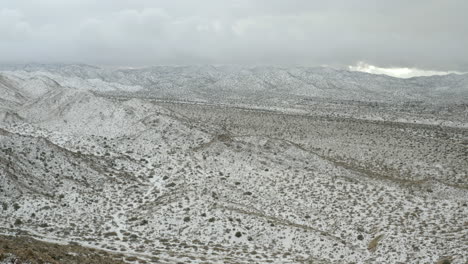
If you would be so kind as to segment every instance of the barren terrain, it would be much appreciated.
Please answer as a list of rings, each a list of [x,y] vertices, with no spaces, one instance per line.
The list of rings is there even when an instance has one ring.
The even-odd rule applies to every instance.
[[[0,229],[1,237],[0,259],[31,258],[37,250],[25,236],[60,245],[56,249],[63,253],[46,262],[75,263],[70,256],[104,258],[110,261],[133,263],[467,263],[468,237],[468,76],[425,77],[404,82],[395,78],[321,69],[290,69],[160,68],[135,71],[108,71],[86,66],[34,66],[8,67],[0,75]],[[26,254],[17,250],[25,242],[32,251]]]

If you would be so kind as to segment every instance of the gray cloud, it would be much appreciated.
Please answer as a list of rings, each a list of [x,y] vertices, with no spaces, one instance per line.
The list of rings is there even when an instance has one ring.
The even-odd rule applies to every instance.
[[[40,1],[22,0],[4,0],[0,8],[0,59],[5,62],[81,62],[95,64],[124,65],[133,66],[163,64],[203,64],[207,63],[323,65],[342,66],[353,65],[360,61],[384,67],[405,67],[438,70],[468,71],[468,21],[464,13],[468,8],[468,2],[463,0],[416,0],[412,1],[354,0],[347,1],[279,0],[202,0],[198,1],[184,0],[163,1],[145,0],[128,1],[124,0],[44,0]]]

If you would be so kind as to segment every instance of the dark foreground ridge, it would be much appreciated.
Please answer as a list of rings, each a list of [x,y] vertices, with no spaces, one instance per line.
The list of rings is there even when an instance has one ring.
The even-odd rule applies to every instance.
[[[19,236],[0,236],[0,263],[4,264],[9,263],[38,264],[47,263],[56,264],[60,263],[77,264],[116,264],[123,263],[124,256],[120,254],[114,254],[104,251],[73,244],[65,245],[56,244],[40,241],[29,237]]]

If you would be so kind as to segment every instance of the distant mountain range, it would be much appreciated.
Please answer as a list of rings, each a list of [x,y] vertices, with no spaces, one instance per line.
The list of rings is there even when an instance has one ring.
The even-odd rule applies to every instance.
[[[45,85],[50,88],[50,82],[59,85],[105,93],[111,93],[123,95],[127,93],[138,94],[145,97],[221,103],[243,103],[268,104],[295,103],[304,99],[339,100],[348,100],[368,102],[388,102],[393,103],[418,102],[434,104],[468,103],[468,74],[461,75],[453,74],[442,76],[418,77],[403,79],[382,75],[320,67],[313,68],[301,67],[266,67],[216,66],[162,66],[134,69],[109,69],[86,65],[42,64],[28,64],[24,65],[0,65],[2,83],[12,79],[24,86],[30,86],[29,93],[36,93]]]

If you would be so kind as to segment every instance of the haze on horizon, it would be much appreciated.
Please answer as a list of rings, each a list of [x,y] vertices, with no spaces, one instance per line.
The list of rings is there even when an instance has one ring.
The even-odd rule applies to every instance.
[[[17,0],[5,0],[0,6],[0,55],[2,63],[27,63],[31,62],[50,63],[61,62],[70,63],[77,62],[97,65],[126,66],[201,64],[278,65],[328,66],[401,77],[468,72],[468,19],[464,16],[468,6],[468,1],[455,0],[375,1],[371,0],[327,1],[293,0],[289,1],[271,0],[228,0],[224,1],[206,0],[199,1],[179,0],[170,1],[80,0],[49,0],[39,1]]]

